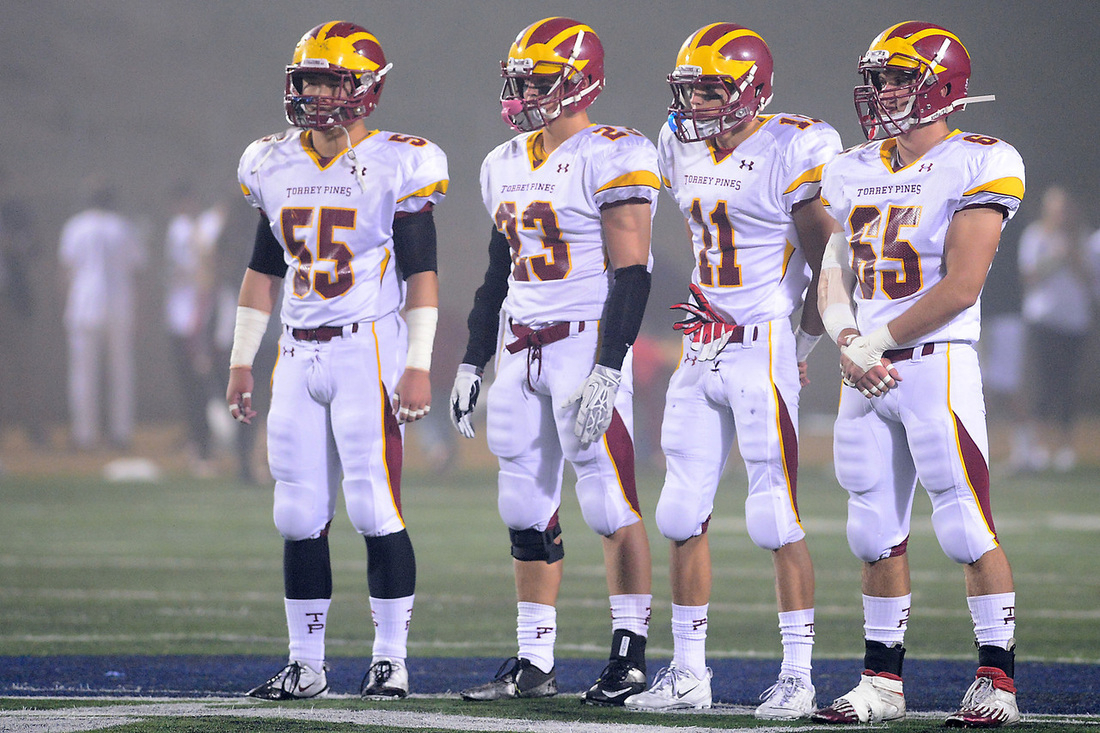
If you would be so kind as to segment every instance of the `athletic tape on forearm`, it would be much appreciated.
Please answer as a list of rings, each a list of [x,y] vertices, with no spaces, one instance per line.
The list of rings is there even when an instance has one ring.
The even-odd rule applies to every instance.
[[[251,367],[259,348],[270,318],[270,314],[263,311],[245,306],[237,306],[233,343],[230,356],[230,367]]]
[[[406,312],[405,319],[408,325],[408,350],[406,362],[406,368],[414,368],[429,371],[430,367],[438,316],[438,308],[430,306],[411,308]]]
[[[832,303],[826,307],[821,316],[824,328],[835,343],[844,329],[854,329],[858,331],[858,327],[850,305],[846,303]]]

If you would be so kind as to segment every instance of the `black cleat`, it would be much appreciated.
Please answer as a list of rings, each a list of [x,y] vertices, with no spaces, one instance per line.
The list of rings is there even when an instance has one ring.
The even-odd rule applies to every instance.
[[[557,684],[554,668],[547,672],[543,672],[526,659],[514,657],[508,659],[500,666],[493,681],[461,691],[461,695],[464,699],[472,701],[489,701],[503,699],[549,697],[557,694]]]
[[[622,706],[628,697],[643,692],[647,686],[646,673],[626,659],[613,659],[606,666],[596,681],[582,696],[582,701],[587,704],[607,706]]]
[[[311,698],[323,695],[328,689],[326,670],[323,666],[320,672],[316,672],[309,666],[292,660],[288,665],[262,684],[248,691],[247,695],[256,698],[279,701]]]

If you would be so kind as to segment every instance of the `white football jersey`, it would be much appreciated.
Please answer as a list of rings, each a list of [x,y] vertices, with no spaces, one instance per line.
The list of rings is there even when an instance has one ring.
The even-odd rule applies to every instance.
[[[276,136],[268,136],[249,145],[241,159],[237,177],[248,201],[267,215],[276,238],[283,245],[287,271],[281,317],[283,323],[299,329],[376,320],[403,307],[406,283],[396,267],[392,237],[394,216],[399,212],[414,213],[443,199],[448,185],[447,157],[439,147],[424,138],[376,130],[354,146],[354,159],[345,151],[332,159],[324,159],[303,142],[304,130],[292,129]],[[364,178],[366,191],[361,189],[356,174],[357,167]]]
[[[762,125],[732,151],[720,154],[706,142],[681,143],[666,124],[662,128],[657,145],[663,182],[675,198],[691,232],[695,263],[692,278],[716,309],[733,323],[759,323],[790,315],[801,304],[811,273],[802,253],[791,211],[798,204],[818,196],[822,167],[842,150],[839,134],[826,123],[796,114],[761,115]]]
[[[639,132],[628,128],[594,124],[570,137],[547,157],[541,153],[541,131],[522,134],[497,147],[483,160],[480,177],[483,201],[498,230],[506,236],[512,249],[513,266],[503,310],[519,323],[540,326],[551,322],[600,319],[609,291],[611,278],[602,236],[601,207],[630,199],[648,200],[652,219],[660,186],[655,146]]]
[[[859,330],[866,334],[894,319],[944,277],[944,241],[954,214],[963,208],[983,204],[1000,205],[1007,213],[1001,228],[1015,214],[1024,194],[1024,165],[1019,153],[1010,145],[993,137],[956,130],[917,161],[895,172],[890,165],[896,144],[895,138],[870,142],[846,151],[825,167],[822,186],[822,200],[834,218],[841,223],[850,242],[858,235],[858,244],[849,248],[850,262],[858,280],[853,297]],[[920,342],[945,341],[977,342],[980,334],[980,303],[976,302],[942,327],[921,337]]]

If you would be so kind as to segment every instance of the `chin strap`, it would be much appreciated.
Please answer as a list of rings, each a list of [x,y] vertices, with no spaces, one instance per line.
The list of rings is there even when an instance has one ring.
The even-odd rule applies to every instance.
[[[362,192],[366,192],[365,172],[362,166],[359,166],[357,159],[347,127],[341,126],[347,142],[347,155],[352,165],[352,171],[359,187]]]

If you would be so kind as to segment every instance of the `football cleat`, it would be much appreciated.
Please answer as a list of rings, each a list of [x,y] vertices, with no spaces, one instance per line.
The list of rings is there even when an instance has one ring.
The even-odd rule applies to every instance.
[[[991,728],[1014,724],[1021,720],[1016,699],[1016,689],[1012,678],[1007,676],[1002,670],[994,667],[981,667],[977,670],[976,678],[965,694],[958,710],[947,717],[945,723],[947,727],[972,728]]]
[[[308,665],[291,660],[282,670],[260,685],[248,691],[247,696],[269,700],[287,700],[312,698],[323,695],[328,688],[325,666],[319,672],[315,671]]]
[[[582,696],[582,701],[587,704],[610,706],[622,706],[627,698],[642,692],[646,689],[647,682],[645,673],[626,659],[618,658],[610,661],[601,673],[596,681]]]
[[[813,722],[844,724],[855,723],[874,723],[904,719],[906,711],[901,677],[887,673],[875,673],[870,670],[865,670],[858,685],[848,693],[835,700],[831,705],[816,712],[810,717]]]
[[[527,659],[513,657],[508,659],[501,665],[492,681],[462,691],[461,695],[464,699],[472,701],[489,701],[501,699],[549,697],[557,694],[557,684],[554,668],[547,672],[543,672]]]
[[[403,660],[393,659],[380,659],[373,662],[362,680],[360,687],[360,696],[365,699],[380,700],[387,700],[404,698],[408,695],[409,687],[409,681],[407,669]]]
[[[647,712],[660,712],[681,709],[702,709],[711,707],[712,699],[710,680],[712,673],[709,667],[701,680],[688,670],[679,667],[674,662],[669,666],[659,671],[652,686],[648,690],[627,698],[624,705],[628,710]]]
[[[780,676],[777,682],[760,695],[761,704],[755,709],[755,717],[759,719],[772,720],[788,720],[811,716],[816,710],[815,687],[798,676],[789,674]]]

